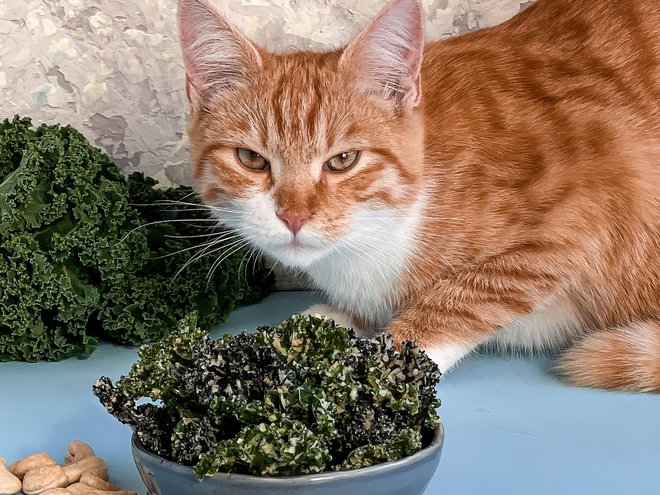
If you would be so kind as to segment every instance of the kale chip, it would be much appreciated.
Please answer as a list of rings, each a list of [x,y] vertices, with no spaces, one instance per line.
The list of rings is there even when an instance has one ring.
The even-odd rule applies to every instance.
[[[429,443],[438,424],[436,386],[440,378],[439,369],[414,342],[405,342],[399,351],[394,347],[390,336],[383,334],[371,339],[356,336],[354,332],[319,316],[295,315],[275,327],[262,326],[253,334],[244,333],[215,340],[197,326],[196,314],[190,314],[179,323],[178,330],[152,346],[143,346],[139,351],[139,358],[128,374],[114,383],[107,377],[100,378],[94,386],[94,393],[113,416],[130,427],[148,450],[162,457],[191,466],[200,479],[223,471],[266,476],[288,476],[365,467],[411,455]]]
[[[3,279],[0,285],[0,360],[56,360],[75,355],[88,356],[96,347],[98,338],[106,338],[119,343],[139,344],[160,339],[189,311],[198,311],[201,325],[211,326],[222,321],[237,304],[253,301],[264,295],[270,284],[259,260],[254,271],[245,269],[242,262],[245,252],[240,250],[229,256],[214,270],[214,276],[207,284],[207,273],[211,272],[215,259],[207,257],[190,264],[175,277],[196,252],[193,243],[210,232],[205,226],[213,224],[189,188],[156,189],[156,181],[134,173],[127,181],[114,163],[73,128],[54,125],[33,129],[29,118],[0,121],[0,269]]]

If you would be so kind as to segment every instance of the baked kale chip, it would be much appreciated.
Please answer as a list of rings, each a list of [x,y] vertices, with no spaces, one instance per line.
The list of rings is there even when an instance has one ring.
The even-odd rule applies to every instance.
[[[212,269],[215,258],[207,257],[189,265],[176,277],[177,273],[197,251],[193,247],[209,230],[210,221],[189,188],[155,189],[156,181],[134,173],[127,181],[114,163],[73,128],[54,125],[33,129],[30,119],[17,118],[0,122],[0,307],[0,360],[56,360],[75,355],[87,356],[95,349],[99,337],[122,343],[136,344],[159,340],[189,311],[198,310],[201,325],[211,326],[222,321],[237,304],[262,297],[269,285],[260,261],[253,272],[241,264],[245,251],[238,251],[219,264],[208,284],[207,275]]]
[[[441,376],[438,368],[415,343],[405,342],[399,352],[386,334],[369,339],[359,337],[353,332],[319,316],[295,315],[275,327],[261,327],[253,334],[244,333],[215,340],[197,326],[196,314],[190,314],[180,322],[178,330],[158,343],[140,348],[138,361],[128,374],[114,383],[107,377],[100,378],[94,387],[94,393],[113,416],[130,427],[148,450],[162,457],[191,466],[200,479],[223,471],[266,476],[288,476],[358,468],[409,456],[429,443],[438,424],[436,386]]]

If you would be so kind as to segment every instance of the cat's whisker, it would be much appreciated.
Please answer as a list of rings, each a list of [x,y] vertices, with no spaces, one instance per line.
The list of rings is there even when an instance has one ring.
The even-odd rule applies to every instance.
[[[391,270],[392,265],[399,273],[404,271],[411,275],[412,278],[414,278],[414,274],[408,266],[397,259],[389,255],[385,255],[385,260],[391,264],[389,265],[379,261],[377,257],[371,254],[366,255],[373,261],[375,266],[378,266],[383,274],[383,279],[386,280],[385,273],[386,270]],[[370,245],[357,241],[359,247],[366,248]],[[383,257],[383,252],[379,254]]]
[[[243,272],[244,281],[248,282],[248,269],[250,261],[254,252],[254,248],[252,246],[248,246],[248,248],[239,265],[239,272]]]
[[[204,243],[191,246],[172,252],[162,255],[149,258],[155,260],[163,259],[178,255],[191,250],[200,249],[214,244],[220,241],[214,239],[214,240]]]
[[[275,268],[279,263],[279,261],[275,259],[271,268],[267,274],[266,273],[266,278],[267,278],[271,275]],[[260,254],[263,256],[264,253],[263,250],[260,250]]]
[[[249,255],[251,254],[253,247],[250,245],[241,259],[238,270],[239,274],[244,270],[246,270],[245,271],[243,275],[245,280],[247,281],[247,266],[246,257],[249,261]],[[250,244],[252,244],[252,239],[248,237],[245,238],[250,241]]]
[[[189,239],[205,237],[210,237],[218,235],[221,235],[217,232],[214,232],[205,234],[187,235],[166,235],[163,237],[174,239]],[[227,231],[222,231],[225,232]]]
[[[217,240],[212,244],[206,247],[200,252],[196,253],[188,260],[184,264],[176,273],[173,278],[174,280],[191,264],[199,260],[205,256],[209,255],[229,246],[223,245],[214,249],[210,249],[224,242],[233,241],[236,239],[241,237],[240,231],[247,230],[245,229],[239,229],[239,231],[233,232],[229,232],[230,235],[221,239]]]
[[[377,237],[370,236],[377,244],[381,243],[385,243],[395,248],[400,247],[400,244],[390,238],[388,231],[376,231]],[[431,230],[428,234],[426,231],[427,226],[422,226],[418,231],[413,233],[412,236],[417,244],[423,243],[430,238],[437,237],[436,233]],[[449,268],[453,270],[453,268],[448,259],[434,246],[432,244],[426,243],[426,247],[431,250],[443,260]],[[360,232],[357,236],[367,236],[368,234],[364,232]],[[426,233],[426,239],[421,238],[421,232]],[[414,276],[412,280],[415,280]]]
[[[247,245],[250,244],[250,240],[240,239],[232,245],[233,249],[228,253],[225,254],[214,262],[207,276],[207,290],[212,278],[215,271],[222,263],[225,260],[234,254]]]
[[[182,211],[215,211],[242,214],[243,212],[225,207],[200,203],[183,202],[175,200],[159,200],[150,204],[141,204],[135,203],[134,206],[150,207],[162,205],[165,206],[175,206],[179,205],[197,208],[197,210],[193,210],[192,208],[183,208]]]
[[[363,239],[369,239],[378,243],[382,243],[384,242],[397,249],[398,244],[384,236],[371,236],[362,232],[357,234],[357,239],[354,240],[362,247],[366,249],[365,253],[371,253],[374,248],[373,244],[363,242]],[[398,268],[409,273],[414,280],[415,277],[408,264],[401,260],[396,258],[389,253],[379,251],[379,256],[385,256],[386,260],[394,264]],[[377,258],[372,255],[372,259],[377,263]]]
[[[217,220],[213,219],[199,219],[194,218],[190,219],[181,219],[161,220],[149,222],[141,225],[131,230],[121,238],[119,242],[123,242],[133,233],[139,229],[155,225],[178,222],[199,222],[203,223],[210,222],[217,224]]]
[[[405,220],[409,219],[420,220],[432,220],[443,221],[464,222],[466,218],[454,217],[432,217],[417,215],[411,215],[407,216],[368,216],[362,217],[366,220]]]
[[[374,257],[369,253],[369,249],[362,251],[359,250],[355,247],[347,243],[340,245],[351,253],[364,261],[369,267],[373,267],[379,270],[382,280],[387,280],[388,277],[386,276],[385,271],[386,267],[384,268],[382,263],[381,263]],[[371,248],[371,246],[368,246],[354,239],[351,241],[355,241],[363,247]]]
[[[177,251],[156,257],[150,259],[161,259],[173,256],[189,251],[202,248],[216,245],[219,243],[236,237],[235,232],[229,231],[220,233],[210,234],[210,235],[215,237],[207,242],[187,247]]]

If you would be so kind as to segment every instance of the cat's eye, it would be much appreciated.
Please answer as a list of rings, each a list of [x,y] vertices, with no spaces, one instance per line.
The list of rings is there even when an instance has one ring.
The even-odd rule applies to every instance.
[[[261,171],[265,170],[269,170],[270,164],[263,156],[256,152],[245,148],[236,148],[236,155],[241,164],[250,169],[255,170]]]
[[[324,164],[324,168],[331,171],[338,172],[346,170],[356,163],[359,157],[360,153],[359,151],[349,151],[347,152],[343,152],[336,155],[331,158]]]

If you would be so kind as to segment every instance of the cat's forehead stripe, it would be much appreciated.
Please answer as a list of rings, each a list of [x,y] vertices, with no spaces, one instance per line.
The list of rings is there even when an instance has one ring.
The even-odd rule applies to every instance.
[[[303,141],[307,144],[315,144],[319,134],[318,124],[320,113],[320,109],[325,103],[323,98],[319,79],[315,77],[288,78],[283,77],[274,92],[271,101],[271,109],[278,142],[291,146],[295,145],[297,141]]]

